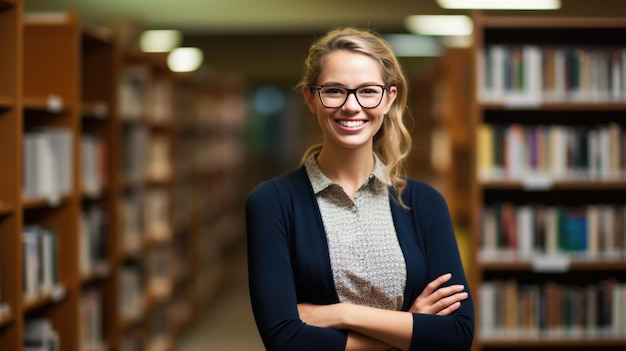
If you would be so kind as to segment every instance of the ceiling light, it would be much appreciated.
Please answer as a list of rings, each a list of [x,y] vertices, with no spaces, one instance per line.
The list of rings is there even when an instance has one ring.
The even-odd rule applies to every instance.
[[[181,32],[176,30],[149,30],[142,32],[139,43],[141,51],[145,52],[169,52],[180,45],[182,38]]]
[[[414,33],[422,35],[427,35],[464,36],[471,35],[473,30],[473,24],[471,20],[468,16],[460,15],[415,15],[413,16],[408,16],[405,21],[405,24],[408,30]]]
[[[437,0],[437,2],[442,8],[449,9],[494,9],[517,10],[553,10],[561,8],[561,0]]]
[[[384,37],[396,57],[433,57],[440,56],[442,52],[442,49],[439,43],[434,37],[428,36],[421,36],[409,34],[389,34]]]
[[[170,52],[167,58],[167,63],[170,70],[174,72],[190,72],[194,71],[200,67],[203,61],[203,53],[200,49],[193,47],[180,47],[175,49]]]

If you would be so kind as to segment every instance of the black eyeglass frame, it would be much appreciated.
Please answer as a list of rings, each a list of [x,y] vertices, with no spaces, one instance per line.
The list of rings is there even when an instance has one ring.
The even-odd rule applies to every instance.
[[[367,109],[372,109],[376,108],[381,104],[385,94],[385,91],[390,88],[386,85],[371,84],[363,86],[356,88],[348,88],[343,86],[333,85],[329,85],[311,86],[311,88],[315,88],[317,90],[319,99],[323,106],[327,108],[340,108],[344,106],[347,101],[350,94],[354,95],[357,102],[362,108]],[[383,89],[380,100],[375,106],[370,107],[366,107],[361,104],[356,93],[360,89],[374,86],[379,87]],[[332,107],[325,104],[322,97],[321,89],[326,87],[334,87],[338,88],[345,89],[347,93],[343,102],[338,106]]]

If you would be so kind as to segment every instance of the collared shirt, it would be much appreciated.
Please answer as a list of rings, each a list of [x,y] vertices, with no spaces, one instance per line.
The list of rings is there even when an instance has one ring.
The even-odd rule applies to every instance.
[[[326,233],[335,287],[341,302],[363,305],[391,310],[398,310],[402,308],[404,291],[406,283],[406,267],[404,257],[397,238],[391,212],[388,189],[389,182],[384,175],[385,166],[375,154],[375,166],[355,195],[354,201],[348,196],[340,185],[331,181],[323,174],[318,165],[314,153],[305,162],[305,167],[317,199]]]

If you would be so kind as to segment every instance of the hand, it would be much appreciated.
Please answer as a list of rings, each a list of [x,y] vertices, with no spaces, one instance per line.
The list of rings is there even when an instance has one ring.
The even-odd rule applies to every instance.
[[[428,284],[421,294],[416,299],[408,312],[427,314],[434,314],[443,316],[448,315],[455,311],[459,308],[462,301],[468,298],[467,292],[464,292],[464,285],[454,285],[446,287],[440,287],[445,283],[451,279],[451,274],[447,273],[437,278]]]

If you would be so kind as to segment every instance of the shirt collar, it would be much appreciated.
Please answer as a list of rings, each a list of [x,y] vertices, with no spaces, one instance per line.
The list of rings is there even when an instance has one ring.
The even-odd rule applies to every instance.
[[[318,153],[312,153],[306,160],[304,165],[311,182],[315,194],[316,194],[332,185],[338,185],[323,174],[316,160]],[[375,163],[373,171],[368,176],[363,183],[365,184],[371,180],[374,179],[384,184],[390,185],[392,183],[385,177],[384,173],[386,166],[374,152]]]

